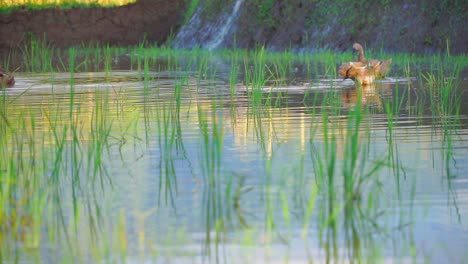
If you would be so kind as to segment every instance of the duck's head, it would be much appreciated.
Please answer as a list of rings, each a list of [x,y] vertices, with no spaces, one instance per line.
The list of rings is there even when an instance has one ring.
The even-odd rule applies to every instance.
[[[353,45],[353,49],[358,53],[358,61],[362,63],[366,63],[366,59],[364,55],[363,47],[358,43],[354,43]]]
[[[353,49],[357,51],[363,52],[363,47],[360,45],[362,44],[356,43],[353,44]]]

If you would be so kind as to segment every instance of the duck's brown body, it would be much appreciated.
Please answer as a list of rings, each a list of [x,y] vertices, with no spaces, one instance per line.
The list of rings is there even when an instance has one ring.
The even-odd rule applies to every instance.
[[[4,71],[0,69],[0,90],[4,89],[5,87],[8,88],[13,87],[15,83],[15,81],[14,77],[11,73],[9,74],[8,74]]]
[[[340,75],[343,79],[350,79],[363,85],[368,85],[373,83],[376,79],[380,79],[384,78],[389,69],[392,62],[392,58],[383,62],[375,59],[366,60],[362,46],[358,43],[354,43],[353,47],[358,53],[358,61],[354,62],[350,62],[344,63],[340,66],[338,70]]]
[[[362,63],[358,62],[348,62],[342,64],[339,68],[339,72],[340,76],[344,79],[350,79],[363,85],[368,85],[373,83],[377,76],[379,72],[381,66],[380,62],[373,66],[368,66]]]

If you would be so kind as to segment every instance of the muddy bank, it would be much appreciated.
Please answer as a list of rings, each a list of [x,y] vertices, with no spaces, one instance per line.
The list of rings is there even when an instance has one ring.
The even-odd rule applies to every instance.
[[[199,7],[189,11],[187,7],[188,0],[141,0],[136,3],[121,7],[107,8],[95,8],[51,9],[36,11],[18,11],[11,14],[0,14],[0,58],[14,48],[21,47],[27,43],[28,35],[32,34],[38,37],[46,36],[47,40],[53,47],[62,48],[91,43],[118,45],[126,46],[140,43],[145,37],[148,42],[162,44],[171,38],[171,32],[176,36],[173,42],[174,47],[190,48],[197,46],[208,48],[236,47],[243,48],[252,48],[261,45],[273,50],[293,49],[298,51],[305,50],[328,49],[340,51],[351,50],[352,43],[359,42],[367,48],[391,52],[435,53],[449,50],[451,54],[466,54],[468,50],[468,6],[465,1],[435,1],[430,0],[410,1],[396,1],[377,0],[372,2],[348,0],[339,1],[309,0],[206,0],[200,1]],[[184,16],[191,12],[193,17],[182,27]],[[237,4],[238,10],[233,14]]]
[[[176,31],[180,26],[183,16],[185,0],[142,0],[135,3],[120,7],[102,8],[84,8],[34,10],[30,11],[20,10],[10,14],[0,14],[0,50],[4,52],[13,48],[22,47],[27,41],[29,33],[39,38],[46,36],[47,41],[54,47],[61,48],[91,43],[97,43],[115,45],[130,45],[137,44],[145,38],[151,42],[164,43],[170,35],[172,30]]]

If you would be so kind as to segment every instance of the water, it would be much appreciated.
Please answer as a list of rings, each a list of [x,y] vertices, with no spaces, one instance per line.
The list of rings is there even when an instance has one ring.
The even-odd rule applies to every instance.
[[[351,82],[319,77],[311,79],[301,75],[291,84],[274,84],[258,88],[263,96],[262,104],[255,104],[251,86],[236,84],[233,91],[223,72],[213,78],[202,78],[195,72],[148,72],[146,80],[142,73],[134,71],[74,73],[74,85],[70,85],[70,73],[42,74],[18,74],[16,88],[7,90],[2,105],[7,121],[2,131],[4,152],[0,170],[6,178],[6,172],[17,171],[18,186],[29,186],[31,192],[16,192],[17,197],[34,197],[23,214],[35,212],[30,208],[43,208],[33,220],[37,228],[15,227],[26,231],[26,237],[5,245],[2,257],[10,261],[16,254],[21,261],[64,262],[191,263],[213,262],[222,263],[331,263],[357,261],[461,263],[468,257],[465,249],[468,244],[468,158],[468,109],[463,105],[458,116],[441,117],[434,114],[434,103],[422,98],[423,89],[416,78],[390,77],[373,87],[357,88]],[[348,173],[352,174],[352,197],[344,199]],[[461,84],[462,102],[466,101],[468,86],[465,79]],[[391,119],[387,108],[402,106]],[[359,104],[365,109],[359,119],[354,113]],[[352,167],[353,146],[357,148],[356,166]],[[2,238],[11,241],[16,240],[6,233]],[[25,183],[26,179],[35,179],[34,183]]]
[[[234,21],[237,17],[239,10],[239,9],[243,2],[243,0],[237,0],[235,4],[232,12],[227,19],[224,25],[220,28],[218,33],[213,40],[210,41],[206,46],[209,50],[217,48],[221,44],[231,28]]]
[[[210,50],[218,48],[223,42],[226,36],[231,32],[233,32],[234,25],[237,18],[239,10],[244,1],[245,0],[236,0],[231,12],[217,16],[213,21],[202,21],[205,19],[202,14],[203,12],[203,6],[199,6],[191,18],[181,29],[177,34],[174,40],[174,46],[180,48],[190,48],[198,46],[209,49]]]

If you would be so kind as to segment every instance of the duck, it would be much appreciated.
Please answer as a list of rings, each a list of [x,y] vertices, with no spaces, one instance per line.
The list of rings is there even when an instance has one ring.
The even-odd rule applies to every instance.
[[[0,69],[0,90],[4,89],[5,88],[10,88],[14,86],[15,82],[14,76],[13,76],[11,72],[10,73],[6,73],[4,70]]]
[[[381,62],[377,62],[374,66],[369,66],[364,63],[357,61],[359,62],[348,62],[344,63],[340,66],[338,70],[340,75],[343,79],[351,79],[356,82],[362,85],[368,85],[373,84],[375,80],[379,73],[381,65]]]
[[[368,62],[364,55],[364,51],[362,45],[358,43],[354,43],[352,48],[358,52],[358,62],[365,64],[371,67],[375,67],[378,63],[380,63],[380,67],[378,72],[376,75],[376,79],[384,79],[389,70],[392,63],[392,59],[391,58],[387,60],[381,61],[380,61],[376,59],[369,59],[369,61]]]

